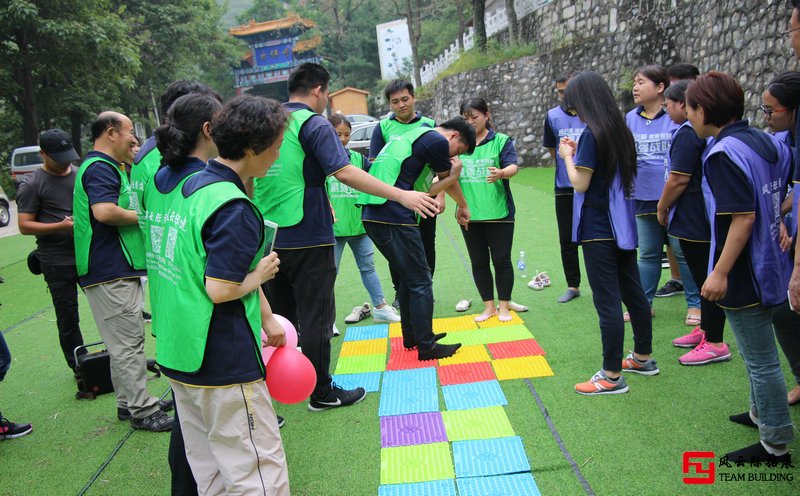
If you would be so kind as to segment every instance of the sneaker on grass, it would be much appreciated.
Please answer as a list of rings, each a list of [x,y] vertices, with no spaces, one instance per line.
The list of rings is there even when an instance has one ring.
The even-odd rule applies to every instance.
[[[385,305],[379,308],[374,308],[372,312],[373,320],[380,323],[393,323],[400,322],[401,318],[398,314],[396,309],[390,305]]]
[[[332,382],[332,388],[325,397],[315,397],[312,393],[308,406],[308,410],[314,412],[318,412],[340,407],[352,405],[361,401],[366,397],[366,390],[360,387],[350,390],[346,390]]]
[[[0,417],[0,440],[7,440],[22,437],[32,432],[32,425],[28,423],[24,424],[17,424],[12,422],[5,418]]]
[[[616,394],[626,393],[629,389],[624,377],[620,375],[617,380],[611,380],[601,369],[587,382],[579,383],[575,385],[575,391],[580,394],[592,396],[593,395]]]
[[[690,333],[675,339],[672,342],[673,346],[683,348],[693,348],[697,346],[705,340],[705,332],[701,330],[699,326],[696,326]]]
[[[655,297],[668,297],[673,296],[677,294],[684,293],[684,287],[681,281],[671,279],[655,292]]]
[[[657,362],[653,359],[649,359],[643,362],[633,357],[633,352],[624,358],[622,362],[622,372],[633,372],[638,374],[651,376],[659,374],[660,371],[657,366]]]
[[[726,361],[731,359],[731,354],[728,347],[725,343],[721,343],[721,347],[717,347],[710,344],[703,338],[700,344],[692,350],[679,358],[679,362],[683,365],[704,365],[716,362]]]
[[[171,417],[159,409],[147,417],[141,418],[131,418],[130,421],[132,428],[137,429],[146,430],[152,432],[164,432],[169,431],[175,426],[175,419]]]
[[[361,306],[354,307],[350,314],[345,318],[345,323],[351,324],[357,323],[366,318],[370,315],[370,304],[366,302]]]

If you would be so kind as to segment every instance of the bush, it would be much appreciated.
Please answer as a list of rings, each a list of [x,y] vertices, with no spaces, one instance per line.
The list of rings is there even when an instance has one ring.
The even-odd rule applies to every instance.
[[[485,68],[505,61],[532,55],[537,52],[537,47],[534,43],[529,44],[509,46],[500,45],[496,40],[492,39],[488,41],[486,50],[481,52],[474,48],[462,53],[459,59],[441,73],[431,84],[431,86],[435,85],[438,81],[447,76],[477,69]]]

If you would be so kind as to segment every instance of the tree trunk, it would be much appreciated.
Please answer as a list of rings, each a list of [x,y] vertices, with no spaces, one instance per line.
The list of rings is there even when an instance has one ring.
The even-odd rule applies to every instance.
[[[514,4],[514,0],[505,0],[506,13],[508,22],[509,45],[514,45],[520,43],[520,36],[517,17]]]
[[[411,43],[412,55],[413,73],[414,83],[416,87],[421,86],[421,82],[420,67],[418,53],[418,46],[421,35],[421,23],[420,0],[406,0],[406,13],[408,25],[409,37]]]
[[[459,26],[457,43],[458,49],[463,52],[464,48],[464,36],[466,28],[466,21],[464,13],[465,7],[464,0],[456,0],[456,7],[457,9]]]
[[[69,116],[70,120],[70,132],[72,139],[73,146],[78,155],[82,157],[83,156],[81,148],[81,139],[82,113],[79,111],[72,111]]]
[[[479,51],[483,51],[486,49],[487,41],[485,23],[485,0],[473,0],[473,15],[475,34],[475,46]]]
[[[17,81],[20,85],[21,89],[20,102],[22,107],[23,131],[23,145],[38,145],[38,113],[33,78],[30,66],[27,62],[17,69]]]

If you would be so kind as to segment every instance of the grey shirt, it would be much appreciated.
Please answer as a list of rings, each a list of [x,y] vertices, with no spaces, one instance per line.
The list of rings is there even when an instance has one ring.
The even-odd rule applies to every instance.
[[[36,222],[47,223],[59,223],[66,217],[72,215],[74,185],[78,169],[72,166],[70,175],[64,176],[56,176],[48,173],[43,169],[39,169],[34,172],[20,185],[16,199],[19,213],[34,214]],[[64,231],[54,234],[37,236],[37,249],[41,262],[50,265],[60,266],[76,264],[75,257],[73,236],[71,231]]]

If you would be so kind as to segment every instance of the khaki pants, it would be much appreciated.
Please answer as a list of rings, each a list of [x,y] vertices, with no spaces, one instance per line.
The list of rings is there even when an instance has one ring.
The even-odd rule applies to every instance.
[[[290,495],[287,465],[276,416],[264,381],[220,387],[195,387],[170,380],[176,402],[188,460],[195,478],[199,495],[249,495],[286,496]]]
[[[86,288],[85,293],[101,336],[109,353],[111,365],[111,377],[115,392],[118,407],[128,409],[134,418],[143,418],[156,412],[158,408],[157,399],[150,395],[146,388],[146,359],[144,351],[144,331],[141,313],[141,284],[139,278],[118,280]]]

